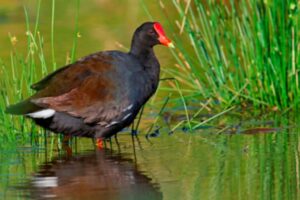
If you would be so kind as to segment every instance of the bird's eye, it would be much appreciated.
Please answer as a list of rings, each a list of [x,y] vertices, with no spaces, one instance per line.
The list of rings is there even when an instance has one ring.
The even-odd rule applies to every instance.
[[[148,34],[151,35],[155,35],[155,31],[152,29],[148,31]]]

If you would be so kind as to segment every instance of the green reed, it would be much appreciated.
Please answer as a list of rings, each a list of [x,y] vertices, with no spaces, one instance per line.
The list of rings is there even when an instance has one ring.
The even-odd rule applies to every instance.
[[[46,57],[44,53],[44,39],[39,30],[41,7],[41,0],[38,0],[36,8],[36,13],[35,22],[31,23],[27,9],[24,7],[25,18],[26,22],[26,38],[27,40],[26,51],[21,53],[17,50],[16,43],[17,40],[14,36],[10,35],[10,39],[12,47],[11,50],[10,63],[5,63],[0,60],[0,86],[1,84],[0,93],[0,139],[5,141],[10,140],[14,142],[18,141],[23,142],[31,141],[32,144],[42,144],[43,137],[35,137],[45,133],[43,130],[39,129],[31,122],[21,117],[15,117],[5,113],[5,108],[7,105],[15,103],[27,97],[33,93],[33,91],[30,87],[31,84],[36,82],[42,77],[46,75],[51,71],[56,68],[55,52],[54,48],[54,33],[55,11],[55,0],[52,3],[51,30],[50,37],[51,43],[50,47],[51,57],[52,58],[51,63],[46,62]],[[71,51],[72,52],[68,61],[70,61],[74,59],[77,46],[78,21],[75,25],[73,44]],[[79,0],[77,2],[76,20],[78,20],[79,6]]]
[[[253,0],[230,1],[226,4],[219,1],[210,1],[192,0],[184,1],[172,0],[178,15],[168,19],[173,29],[176,49],[172,52],[177,62],[176,68],[163,70],[168,74],[176,78],[186,90],[185,95],[197,93],[204,99],[212,98],[217,100],[227,107],[231,105],[242,104],[252,104],[257,107],[266,107],[276,109],[291,109],[299,102],[299,71],[300,67],[299,46],[299,3],[295,0],[275,0],[271,1]],[[165,6],[161,3],[163,11],[168,14]],[[176,86],[171,85],[174,91],[178,90]]]

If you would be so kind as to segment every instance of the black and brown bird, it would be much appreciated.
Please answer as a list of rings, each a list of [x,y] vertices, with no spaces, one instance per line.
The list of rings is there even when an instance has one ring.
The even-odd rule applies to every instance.
[[[101,51],[82,58],[74,63],[63,67],[50,74],[37,83],[31,86],[36,92],[34,95],[23,101],[7,108],[6,112],[11,114],[22,115],[31,118],[39,125],[54,132],[66,135],[90,137],[103,139],[110,137],[132,123],[141,108],[155,92],[159,81],[160,65],[153,50],[154,46],[160,44],[167,46],[172,47],[172,43],[166,36],[160,23],[156,22],[146,22],[137,28],[133,36],[130,51],[126,53],[119,51]]]

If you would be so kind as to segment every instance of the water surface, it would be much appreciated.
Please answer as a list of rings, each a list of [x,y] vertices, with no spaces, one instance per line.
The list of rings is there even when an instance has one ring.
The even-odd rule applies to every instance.
[[[237,119],[233,116],[227,116],[217,120],[220,125],[213,127],[206,127],[192,132],[177,130],[171,136],[165,127],[146,139],[144,132],[140,132],[139,139],[132,143],[130,134],[126,131],[119,134],[118,144],[113,139],[111,144],[107,143],[107,150],[95,150],[92,142],[88,139],[73,140],[72,151],[67,151],[56,144],[50,149],[29,147],[12,150],[2,149],[0,158],[1,162],[0,168],[1,180],[0,184],[2,198],[12,199],[16,196],[36,199],[47,198],[59,198],[64,199],[82,197],[104,196],[111,199],[138,199],[142,196],[151,199],[293,199],[299,198],[299,128],[285,118],[280,117],[242,120],[238,123],[234,123]],[[80,190],[80,195],[75,192]]]

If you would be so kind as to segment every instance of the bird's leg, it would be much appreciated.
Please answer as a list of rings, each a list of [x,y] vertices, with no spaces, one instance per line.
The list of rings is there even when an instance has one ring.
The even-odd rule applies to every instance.
[[[134,124],[135,121],[132,122],[131,130],[131,134],[132,136],[136,136],[137,135],[137,131],[135,129],[135,122]]]
[[[136,164],[137,161],[136,155],[135,144],[135,140],[133,134],[132,136],[133,150],[134,160]]]
[[[69,145],[70,139],[71,141],[72,136],[70,134],[68,135],[63,135],[62,144]]]
[[[131,136],[132,140],[133,148],[134,161],[136,162],[136,156],[135,145],[135,141],[134,136],[137,136],[137,133],[135,129],[134,130],[135,125],[134,127],[134,121],[132,122],[131,131]]]
[[[141,144],[139,139],[138,136],[138,130],[141,120],[144,110],[144,105],[143,105],[139,114],[139,115],[136,126],[135,126],[133,121],[132,126],[131,134],[132,132],[132,137],[135,136],[137,140],[140,147],[141,149]]]
[[[62,148],[65,152],[68,157],[71,156],[72,156],[72,148],[70,146],[70,141],[72,137],[70,134],[68,135],[63,135],[62,144]]]
[[[63,143],[62,146],[63,151],[64,150],[67,157],[71,157],[72,155],[72,149],[69,145],[68,143]]]
[[[138,138],[137,137],[137,130],[135,130],[134,121],[132,122],[131,131],[131,135],[133,143],[134,146],[134,137]]]
[[[115,141],[119,146],[119,144],[117,134],[114,135]]]
[[[134,122],[133,121],[132,131],[133,135],[135,135],[137,139],[138,137],[137,138],[138,130],[141,120],[144,110],[144,105],[143,105],[139,114],[138,120],[136,126],[134,126]]]
[[[109,141],[111,151],[112,149],[112,140],[110,136],[109,139],[108,138]]]
[[[141,143],[140,139],[136,134],[136,138],[139,148],[142,150],[143,149]]]
[[[77,153],[78,149],[78,145],[77,138],[75,135],[75,143],[74,141],[75,145],[75,153]]]
[[[115,141],[117,145],[118,151],[120,154],[120,146],[118,141],[117,134],[113,137],[115,137]]]
[[[106,146],[104,141],[103,140],[105,139],[101,138],[96,138],[96,145],[98,149],[102,149],[106,147],[104,146]]]

